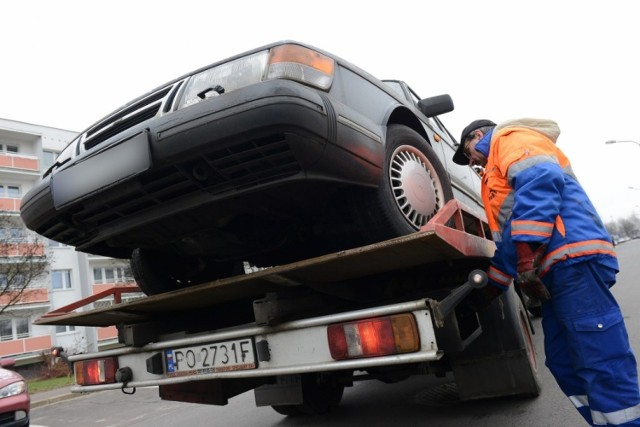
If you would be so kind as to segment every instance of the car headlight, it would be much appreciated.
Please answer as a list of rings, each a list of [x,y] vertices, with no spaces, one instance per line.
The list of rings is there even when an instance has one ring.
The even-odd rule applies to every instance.
[[[20,381],[13,383],[4,387],[0,389],[0,399],[17,395],[26,392],[27,388],[27,384],[23,381]]]
[[[314,50],[296,44],[282,44],[274,47],[270,50],[264,50],[217,66],[203,71],[194,75],[189,79],[178,107],[180,109],[196,104],[206,99],[224,94],[265,80],[276,79],[290,79],[324,90],[329,90],[333,81],[335,63],[333,59]]]
[[[234,91],[235,90],[262,81],[268,58],[269,51],[265,50],[218,66],[199,73],[191,77],[185,89],[185,93],[179,106],[179,109],[190,106],[210,97]]]

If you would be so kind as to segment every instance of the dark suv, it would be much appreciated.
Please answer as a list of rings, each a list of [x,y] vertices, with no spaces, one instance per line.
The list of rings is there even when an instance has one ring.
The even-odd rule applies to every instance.
[[[23,198],[21,217],[29,228],[50,239],[77,247],[79,251],[119,258],[130,258],[136,279],[145,293],[154,294],[237,273],[245,261],[256,266],[271,266],[415,232],[453,196],[478,209],[479,177],[470,169],[450,162],[456,143],[437,116],[454,109],[448,94],[422,100],[402,81],[382,81],[336,56],[298,42],[284,41],[268,45],[216,63],[168,83],[127,104],[81,133],[60,155],[41,181]]]

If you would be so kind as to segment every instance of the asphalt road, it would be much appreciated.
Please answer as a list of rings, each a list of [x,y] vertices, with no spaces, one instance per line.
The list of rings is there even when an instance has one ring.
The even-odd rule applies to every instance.
[[[256,408],[252,391],[233,398],[228,405],[220,407],[160,401],[156,388],[138,390],[132,397],[117,391],[107,391],[85,395],[51,405],[35,408],[32,412],[32,427],[40,426],[53,427],[88,426],[174,427],[178,425],[251,427],[258,426],[394,426],[483,427],[566,427],[586,425],[561,392],[547,369],[541,367],[543,390],[538,398],[504,398],[467,402],[457,401],[451,378],[415,377],[400,384],[385,384],[373,381],[360,383],[346,390],[342,403],[334,413],[314,418],[287,418],[268,408]],[[632,240],[616,247],[621,264],[621,272],[613,290],[622,308],[635,354],[640,356],[640,287],[637,279],[640,275],[640,240]],[[540,361],[544,360],[540,320],[536,319],[533,324],[537,332],[534,337]]]

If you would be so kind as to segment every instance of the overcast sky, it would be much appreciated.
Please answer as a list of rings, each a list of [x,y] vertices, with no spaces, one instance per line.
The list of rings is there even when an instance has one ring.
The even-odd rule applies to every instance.
[[[287,39],[304,42],[336,54],[380,78],[405,79],[421,97],[449,93],[457,108],[441,118],[456,137],[471,120],[485,117],[497,122],[525,116],[554,119],[563,131],[558,141],[605,221],[640,213],[640,32],[635,0],[583,0],[579,2],[552,0],[521,1],[473,0],[395,0],[390,2],[347,0],[299,1],[112,0],[70,1],[3,0],[0,4],[2,50],[0,66],[0,117],[79,132],[133,98],[191,70],[270,42]],[[634,140],[639,143],[603,144],[608,139]]]

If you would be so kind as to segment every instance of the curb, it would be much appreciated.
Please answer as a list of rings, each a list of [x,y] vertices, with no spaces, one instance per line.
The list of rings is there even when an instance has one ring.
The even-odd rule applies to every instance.
[[[31,398],[31,409],[35,408],[68,400],[76,398],[84,395],[84,393],[72,393],[68,392],[70,393],[63,394],[56,396],[39,400],[34,400],[33,395]]]

